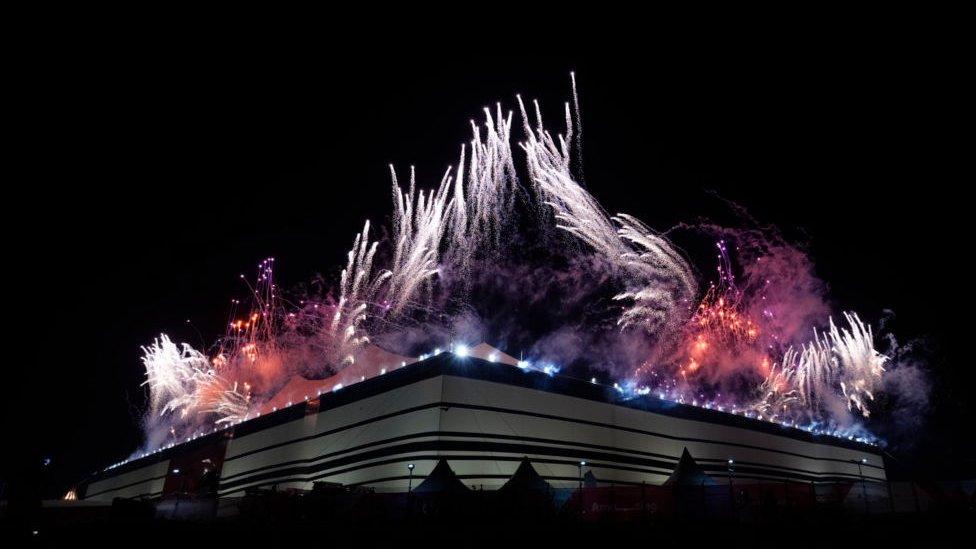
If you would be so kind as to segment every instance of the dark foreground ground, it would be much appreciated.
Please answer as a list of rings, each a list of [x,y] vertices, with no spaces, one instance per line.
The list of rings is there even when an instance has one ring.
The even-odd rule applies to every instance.
[[[548,513],[522,506],[475,507],[451,501],[405,507],[369,506],[343,509],[263,502],[244,506],[242,512],[230,518],[167,518],[168,511],[136,502],[117,501],[115,505],[96,507],[57,505],[36,509],[28,516],[7,510],[0,521],[0,547],[40,546],[157,547],[214,546],[231,547],[334,546],[341,543],[385,547],[407,547],[419,544],[448,547],[579,546],[607,549],[600,545],[625,543],[640,546],[675,547],[867,547],[900,546],[906,543],[940,547],[969,547],[976,527],[976,511],[970,506],[939,508],[920,513],[860,514],[841,509],[773,509],[761,515],[714,517],[687,511],[684,515],[647,513],[625,517],[610,512],[582,517],[577,507]]]
[[[971,543],[974,526],[970,517],[934,517],[843,522],[819,521],[787,522],[760,525],[700,522],[683,522],[657,525],[556,523],[528,524],[517,522],[472,521],[447,523],[406,521],[353,524],[303,524],[185,523],[157,520],[144,523],[105,522],[69,525],[50,525],[36,533],[3,531],[4,547],[18,547],[23,545],[64,547],[96,545],[114,547],[200,546],[210,544],[238,544],[242,547],[268,546],[279,547],[288,544],[323,546],[345,543],[408,547],[423,543],[438,546],[503,546],[535,544],[546,547],[583,546],[599,548],[599,544],[628,543],[668,547],[733,546],[771,547],[856,546],[877,546],[881,544],[924,543],[963,547]]]

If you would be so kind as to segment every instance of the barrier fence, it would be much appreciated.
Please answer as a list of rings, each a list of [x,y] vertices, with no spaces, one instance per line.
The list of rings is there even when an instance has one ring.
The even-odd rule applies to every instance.
[[[568,508],[573,509],[585,520],[659,518],[732,518],[737,520],[760,521],[785,515],[830,512],[851,515],[872,515],[918,513],[952,509],[970,511],[976,509],[974,495],[975,481],[949,482],[911,482],[905,481],[883,482],[803,483],[784,481],[759,481],[739,482],[731,480],[725,484],[669,486],[621,486],[609,485],[585,487],[573,491],[565,503]]]

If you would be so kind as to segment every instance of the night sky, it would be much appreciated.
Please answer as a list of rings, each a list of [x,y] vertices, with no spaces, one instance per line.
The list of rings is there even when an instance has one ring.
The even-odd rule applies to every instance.
[[[888,308],[896,314],[892,328],[901,341],[926,336],[932,348],[933,408],[918,450],[899,458],[923,472],[947,477],[974,474],[971,423],[973,370],[968,363],[969,325],[954,318],[968,300],[969,203],[959,186],[970,183],[953,167],[963,150],[953,131],[960,74],[920,53],[894,52],[671,56],[667,51],[611,61],[606,57],[446,59],[412,57],[346,60],[336,51],[314,58],[239,56],[228,51],[118,50],[73,56],[45,68],[44,86],[38,83],[23,148],[32,151],[23,197],[6,208],[27,217],[7,234],[14,243],[6,264],[16,304],[18,363],[5,365],[18,416],[37,423],[26,460],[53,459],[46,482],[53,494],[133,451],[141,441],[137,418],[145,399],[139,348],[164,331],[181,341],[209,344],[222,333],[230,299],[243,295],[238,275],[253,272],[258,260],[274,255],[280,284],[289,288],[319,273],[334,279],[363,219],[386,223],[390,209],[388,164],[416,165],[421,180],[434,184],[469,136],[468,120],[499,99],[514,108],[514,94],[539,98],[553,126],[560,125],[562,102],[569,97],[569,70],[576,70],[583,115],[583,160],[588,188],[610,212],[628,211],[660,230],[704,216],[718,220],[729,211],[710,191],[745,206],[757,219],[777,225],[792,239],[807,244],[837,310],[852,309],[874,324]],[[21,386],[12,373],[24,369],[32,380]],[[713,268],[707,260],[694,259],[702,272]]]

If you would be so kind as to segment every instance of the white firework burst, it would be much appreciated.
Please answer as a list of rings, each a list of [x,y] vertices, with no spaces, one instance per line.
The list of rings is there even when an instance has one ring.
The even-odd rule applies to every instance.
[[[149,386],[150,400],[150,415],[159,416],[169,412],[178,412],[185,415],[197,402],[196,388],[200,382],[205,381],[209,374],[210,362],[204,354],[184,343],[179,347],[165,334],[161,334],[151,345],[142,347],[143,354],[142,361],[146,371],[146,380],[142,383]]]
[[[848,328],[838,330],[831,318],[829,335],[832,349],[840,368],[840,384],[850,410],[856,409],[867,418],[870,414],[867,401],[874,400],[874,395],[885,371],[884,365],[889,358],[874,349],[872,328],[864,324],[855,313],[844,312],[844,316],[848,324]]]
[[[881,382],[887,357],[874,348],[872,329],[863,323],[856,314],[844,312],[844,317],[847,322],[847,328],[839,329],[831,317],[828,331],[822,334],[814,330],[814,339],[797,351],[792,346],[785,352],[780,365],[774,366],[761,387],[761,399],[754,407],[762,413],[769,414],[783,412],[794,405],[799,405],[805,412],[815,414],[822,411],[823,404],[840,389],[848,408],[866,417],[870,416],[869,401],[874,400],[874,393]]]

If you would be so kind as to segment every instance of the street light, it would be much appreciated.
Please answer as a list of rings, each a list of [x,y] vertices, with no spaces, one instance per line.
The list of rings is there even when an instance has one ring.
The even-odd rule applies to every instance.
[[[407,465],[407,467],[409,471],[408,482],[408,493],[412,493],[412,474],[415,466],[412,462],[411,463]]]
[[[582,470],[587,464],[586,460],[581,460],[578,464],[578,481],[579,489],[578,489],[580,505],[580,514],[583,515],[583,495],[582,491],[583,483],[583,479]]]
[[[733,483],[732,479],[734,472],[734,466],[735,462],[733,458],[729,458],[727,461],[727,466],[729,489],[730,502],[730,506],[733,512],[735,511],[735,500]]]
[[[174,475],[178,481],[178,485],[175,494],[175,499],[173,509],[171,513],[171,519],[175,518],[177,515],[181,492],[184,490],[185,484],[185,476],[181,475],[181,471],[178,467],[171,470],[172,475]]]

